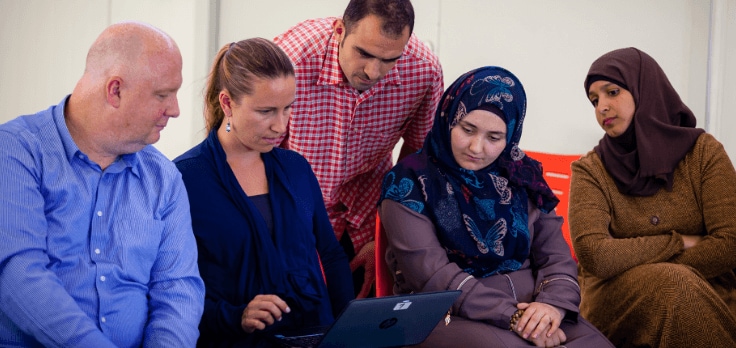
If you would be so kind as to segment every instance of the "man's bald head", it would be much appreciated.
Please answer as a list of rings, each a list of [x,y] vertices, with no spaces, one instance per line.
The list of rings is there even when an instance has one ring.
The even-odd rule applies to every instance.
[[[168,34],[157,28],[145,23],[137,22],[121,22],[110,26],[101,33],[90,48],[86,61],[85,74],[104,76],[123,74],[133,69],[146,68],[151,58],[169,55],[176,56],[181,59],[179,49],[175,42]]]

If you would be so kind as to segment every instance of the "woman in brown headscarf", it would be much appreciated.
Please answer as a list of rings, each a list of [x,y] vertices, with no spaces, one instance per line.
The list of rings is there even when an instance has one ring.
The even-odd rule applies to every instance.
[[[572,164],[569,222],[574,248],[579,261],[579,277],[582,290],[581,314],[600,329],[615,345],[623,347],[736,347],[736,178],[736,172],[723,147],[713,136],[695,127],[696,119],[671,85],[663,71],[652,57],[634,47],[608,52],[593,63],[585,81],[586,94],[595,108],[596,120],[606,133],[594,150]]]

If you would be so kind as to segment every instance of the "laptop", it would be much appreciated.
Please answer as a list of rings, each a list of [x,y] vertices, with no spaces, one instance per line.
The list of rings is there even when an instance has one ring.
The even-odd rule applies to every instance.
[[[313,332],[302,332],[293,335],[287,334],[280,334],[273,337],[276,344],[282,347],[307,348],[322,348],[345,347],[355,348],[366,347],[395,347],[419,344],[425,340],[436,326],[444,317],[462,291],[455,290],[359,299],[352,300],[329,327],[315,328]]]

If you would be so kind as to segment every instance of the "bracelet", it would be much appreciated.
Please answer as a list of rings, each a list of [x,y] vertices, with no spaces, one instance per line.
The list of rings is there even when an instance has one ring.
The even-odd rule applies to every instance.
[[[509,323],[509,329],[510,331],[514,331],[514,327],[515,327],[518,321],[523,315],[525,311],[526,310],[521,309],[517,309],[511,317]]]

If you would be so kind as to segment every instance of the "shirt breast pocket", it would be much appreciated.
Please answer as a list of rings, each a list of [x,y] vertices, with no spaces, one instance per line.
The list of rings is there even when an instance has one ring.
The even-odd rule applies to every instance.
[[[128,270],[125,273],[143,283],[147,283],[152,269],[157,258],[165,225],[163,221],[158,220],[151,218],[126,218],[115,224],[115,248],[124,268]]]
[[[392,151],[402,134],[397,127],[395,128],[382,127],[376,131],[366,135],[363,140],[364,140],[360,147],[363,151],[363,157],[367,160],[363,162],[370,166],[366,169],[372,169],[378,161],[382,161],[386,154]]]

